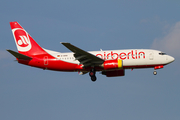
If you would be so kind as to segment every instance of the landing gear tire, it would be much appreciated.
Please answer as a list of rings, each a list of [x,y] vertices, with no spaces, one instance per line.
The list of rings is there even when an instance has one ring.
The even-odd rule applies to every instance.
[[[154,71],[153,74],[156,75],[157,75],[157,71]]]
[[[97,76],[91,76],[91,80],[94,82],[95,82],[97,78],[95,77]]]
[[[95,69],[93,69],[89,72],[89,76],[90,76],[92,81],[95,82],[97,79],[95,75],[96,73]]]

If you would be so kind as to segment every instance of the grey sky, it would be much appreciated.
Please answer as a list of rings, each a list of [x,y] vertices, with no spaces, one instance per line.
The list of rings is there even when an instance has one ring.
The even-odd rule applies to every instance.
[[[112,119],[117,120],[121,119],[126,120],[170,120],[180,120],[180,80],[180,72],[179,68],[180,64],[180,57],[179,53],[180,49],[180,18],[179,14],[180,8],[180,1],[159,0],[149,1],[140,0],[136,1],[124,0],[97,0],[93,1],[75,0],[60,0],[29,1],[19,0],[16,1],[4,0],[0,2],[0,24],[1,28],[0,37],[0,120],[30,120],[34,119],[43,120],[55,119],[92,120],[92,119],[99,120],[101,119],[106,120]],[[88,75],[78,75],[78,73],[69,73],[43,70],[19,64],[15,60],[5,49],[17,50],[12,34],[9,23],[11,21],[18,21],[35,40],[44,48],[61,52],[70,52],[59,42],[69,42],[85,50],[92,51],[101,49],[105,50],[114,49],[136,49],[141,48],[162,50],[175,57],[175,62],[157,71],[158,73],[155,77],[153,74],[153,69],[126,70],[126,76],[122,77],[118,77],[108,78],[97,73],[98,80],[94,84]]]

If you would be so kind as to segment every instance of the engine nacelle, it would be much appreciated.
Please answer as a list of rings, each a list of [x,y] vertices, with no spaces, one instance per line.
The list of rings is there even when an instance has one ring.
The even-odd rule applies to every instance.
[[[105,70],[114,69],[123,69],[123,61],[120,59],[116,59],[112,60],[107,60],[102,64],[104,65],[102,65]]]
[[[125,74],[125,70],[123,68],[122,70],[118,70],[108,71],[102,71],[102,74],[108,76],[106,77],[111,77],[124,76]]]

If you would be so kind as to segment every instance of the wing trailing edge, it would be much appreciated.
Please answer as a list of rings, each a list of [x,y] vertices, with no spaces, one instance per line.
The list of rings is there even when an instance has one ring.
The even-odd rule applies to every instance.
[[[79,48],[69,43],[61,42],[61,44],[62,44],[66,47],[71,51],[75,54],[74,55],[75,59],[79,61],[81,65],[82,63],[83,65],[83,67],[96,66],[101,65],[104,61],[104,60],[94,55]]]

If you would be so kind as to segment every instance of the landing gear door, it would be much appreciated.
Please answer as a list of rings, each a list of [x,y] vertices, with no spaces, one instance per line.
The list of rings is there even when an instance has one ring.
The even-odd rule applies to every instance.
[[[149,60],[153,60],[154,59],[154,55],[153,52],[150,51],[149,54]]]

